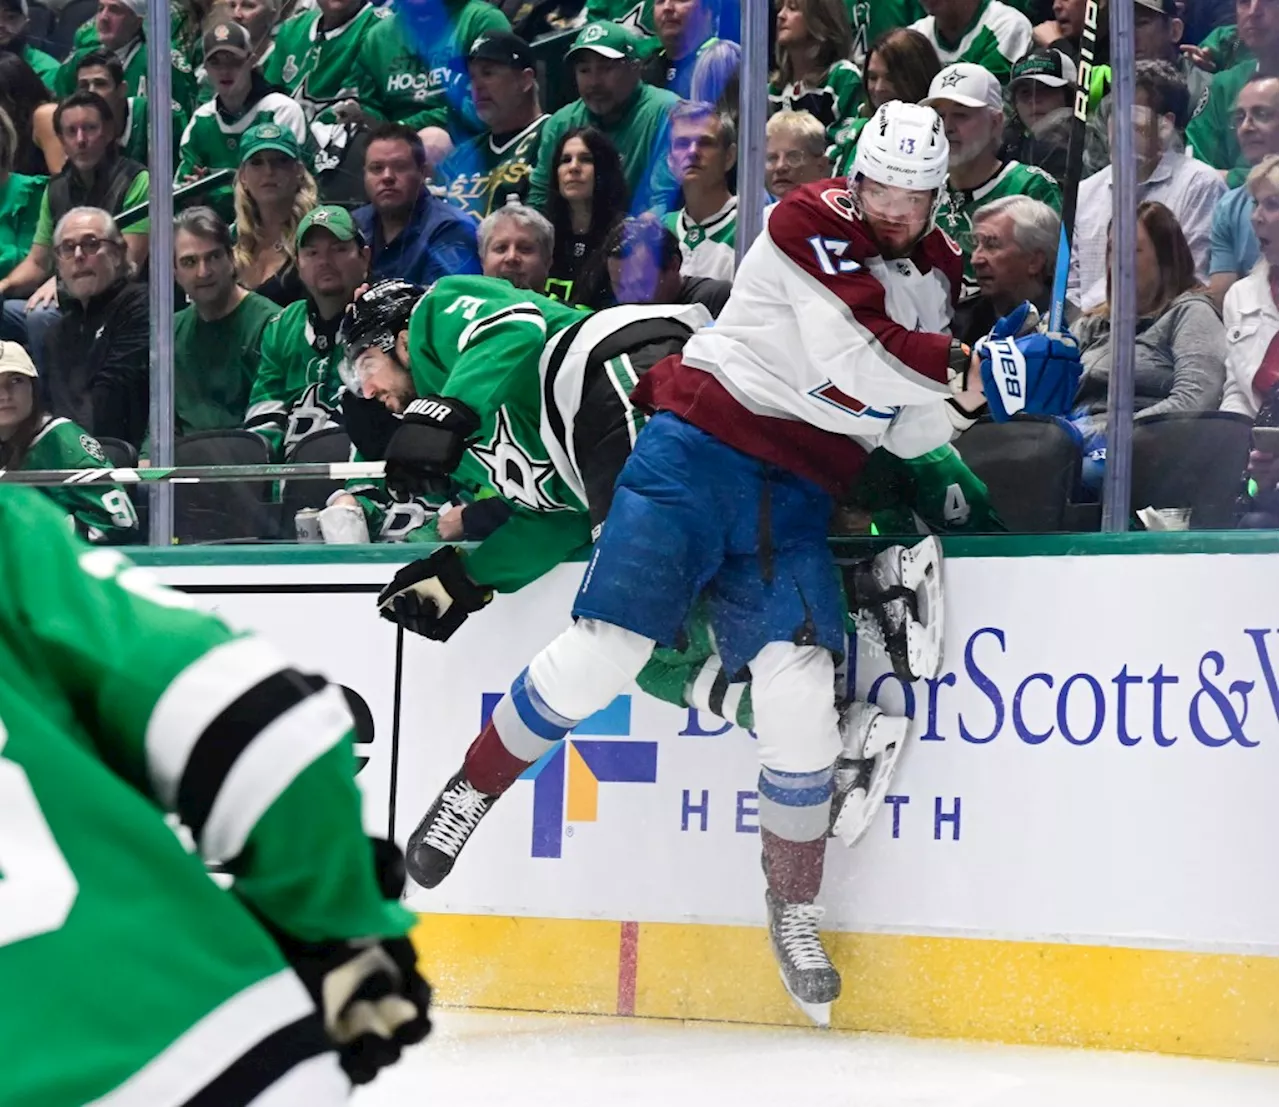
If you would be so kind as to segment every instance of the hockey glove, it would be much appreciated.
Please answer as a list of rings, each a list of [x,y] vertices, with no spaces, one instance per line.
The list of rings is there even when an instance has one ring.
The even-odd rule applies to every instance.
[[[1017,414],[1064,415],[1070,411],[1082,369],[1078,346],[1074,338],[1065,334],[1044,334],[1031,330],[1033,305],[1025,303],[999,320],[988,338],[979,344],[983,388],[988,400],[992,420],[999,422],[1007,421]]]
[[[407,937],[305,943],[269,926],[287,960],[311,994],[323,1018],[326,1033],[337,1049],[342,1066],[354,1084],[369,1083],[380,1069],[397,1061],[403,1048],[422,1040],[429,1032],[430,987],[417,971],[415,950]],[[380,889],[387,899],[398,899],[404,888],[403,857],[389,841],[373,840]]]
[[[479,417],[461,401],[430,395],[414,401],[405,409],[400,427],[393,434],[387,446],[385,477],[388,491],[397,502],[406,502],[416,495],[445,495],[449,488],[449,477],[460,463],[473,435],[480,427]]]
[[[492,592],[476,584],[467,576],[463,562],[455,546],[442,546],[427,557],[402,568],[378,597],[379,615],[407,630],[435,641],[445,641],[458,629],[470,614],[483,608],[492,598]]]
[[[474,501],[462,508],[463,537],[469,541],[480,541],[486,538],[508,520],[513,512],[512,506],[505,500],[491,496]]]

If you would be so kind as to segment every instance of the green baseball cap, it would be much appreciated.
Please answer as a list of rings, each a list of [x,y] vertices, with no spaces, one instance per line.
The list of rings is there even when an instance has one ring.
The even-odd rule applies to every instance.
[[[301,246],[308,231],[316,227],[325,229],[340,241],[364,241],[348,210],[338,205],[320,205],[308,212],[299,223],[295,240],[297,245]]]
[[[566,59],[572,59],[575,54],[584,51],[591,51],[611,60],[633,60],[637,57],[638,41],[636,37],[629,29],[618,23],[610,21],[599,21],[588,24],[579,32],[566,54]]]
[[[254,154],[263,150],[276,150],[296,160],[301,160],[301,150],[296,136],[287,128],[273,122],[263,122],[250,127],[241,138],[239,148],[241,165]]]

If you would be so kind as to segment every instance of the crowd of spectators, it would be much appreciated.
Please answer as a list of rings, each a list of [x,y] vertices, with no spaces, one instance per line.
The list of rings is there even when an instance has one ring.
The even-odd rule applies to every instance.
[[[1124,124],[1113,113],[1105,13],[1087,88],[1076,87],[1085,0],[774,0],[769,87],[739,90],[738,0],[568,0],[534,6],[502,0],[171,0],[172,103],[148,102],[146,4],[141,0],[98,0],[95,14],[77,26],[66,0],[0,0],[0,340],[26,349],[41,418],[67,418],[90,440],[100,436],[148,453],[149,113],[172,114],[176,311],[174,340],[176,433],[248,429],[284,460],[308,434],[345,422],[336,327],[359,286],[391,276],[426,285],[451,274],[485,274],[591,311],[621,303],[704,303],[715,316],[731,291],[738,240],[738,95],[768,98],[763,174],[770,204],[805,183],[848,173],[863,126],[890,99],[926,103],[939,113],[950,148],[949,179],[935,218],[964,254],[964,281],[953,334],[971,344],[1024,299],[1048,314],[1075,109],[1086,104],[1088,117],[1068,282],[1068,315],[1086,366],[1070,425],[1083,447],[1080,495],[1096,495],[1103,468],[1110,356],[1112,152],[1116,126],[1132,126],[1137,156],[1138,327],[1133,418],[1221,409],[1276,425],[1277,149],[1280,137],[1278,0],[1109,0],[1135,5],[1137,57],[1136,115]],[[1250,518],[1274,518],[1276,461],[1255,449],[1249,464]],[[23,450],[4,447],[8,465],[23,464]]]

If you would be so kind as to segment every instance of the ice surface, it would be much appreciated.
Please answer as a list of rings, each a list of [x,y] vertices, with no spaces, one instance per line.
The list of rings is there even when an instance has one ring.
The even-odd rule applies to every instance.
[[[1133,1054],[906,1039],[878,1035],[651,1020],[440,1011],[432,1037],[354,1098],[355,1107],[405,1107],[430,1104],[440,1107],[623,1107],[932,1107],[1251,1107],[1278,1104],[1276,1067]]]

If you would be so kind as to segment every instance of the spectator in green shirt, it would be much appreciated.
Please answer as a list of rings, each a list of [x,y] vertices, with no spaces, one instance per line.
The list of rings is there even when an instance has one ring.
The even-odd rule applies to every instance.
[[[175,278],[191,303],[174,317],[174,395],[175,433],[183,435],[198,431],[237,427],[243,423],[260,356],[263,331],[281,309],[271,301],[240,286],[236,280],[231,233],[226,223],[209,207],[195,207],[182,212],[174,221]]]
[[[0,279],[4,278],[26,257],[33,239],[46,178],[14,173],[14,158],[18,144],[17,132],[7,114],[0,108]]]
[[[76,90],[93,92],[103,97],[112,109],[117,144],[124,156],[144,165],[149,165],[149,135],[148,102],[146,96],[130,96],[124,69],[117,55],[108,50],[98,49],[82,55],[76,65]],[[174,158],[176,159],[187,117],[180,106],[175,103],[171,114]]]
[[[28,63],[52,92],[54,78],[58,68],[58,62],[49,54],[34,47],[26,38],[29,16],[27,0],[0,0],[0,50],[16,53]]]
[[[656,208],[664,212],[678,196],[678,187],[667,164],[670,109],[679,101],[675,94],[645,84],[641,78],[637,39],[627,28],[613,22],[599,22],[586,25],[575,39],[565,59],[573,69],[580,98],[554,113],[543,128],[527,203],[545,212],[555,169],[553,154],[568,130],[593,126],[608,138],[620,155],[633,210]]]
[[[1257,73],[1274,77],[1280,70],[1280,20],[1277,13],[1277,0],[1236,0],[1237,30],[1241,42],[1254,57],[1215,75],[1210,86],[1208,102],[1203,111],[1186,127],[1186,140],[1197,158],[1222,171],[1229,187],[1237,187],[1243,183],[1250,167],[1240,150],[1232,123],[1237,96],[1249,78]]]

